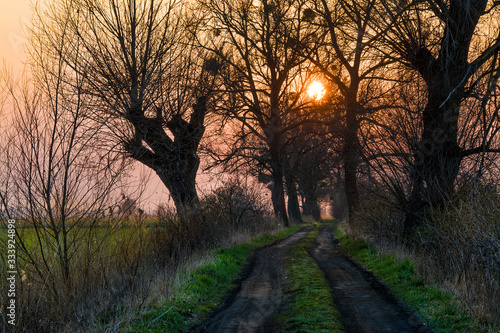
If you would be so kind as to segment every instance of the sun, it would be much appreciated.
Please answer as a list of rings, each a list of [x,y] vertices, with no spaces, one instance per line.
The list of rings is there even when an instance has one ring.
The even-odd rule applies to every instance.
[[[309,86],[307,90],[307,93],[310,98],[316,101],[317,101],[321,100],[324,96],[326,92],[326,90],[324,86],[321,82],[317,81],[313,81]]]

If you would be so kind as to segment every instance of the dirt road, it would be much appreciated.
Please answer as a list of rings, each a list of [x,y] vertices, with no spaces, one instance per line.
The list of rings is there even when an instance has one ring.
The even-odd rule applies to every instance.
[[[400,302],[370,273],[363,269],[347,257],[335,239],[331,227],[323,227],[318,235],[316,246],[309,251],[324,273],[330,284],[335,305],[341,314],[345,332],[432,332],[424,325]],[[272,320],[282,311],[286,311],[285,298],[283,294],[286,272],[285,256],[289,248],[308,233],[310,229],[300,231],[288,238],[256,252],[251,260],[236,292],[226,301],[226,305],[215,312],[213,316],[195,329],[199,332],[279,332]]]
[[[320,232],[317,238],[317,245],[312,252],[314,257],[330,283],[335,304],[342,316],[342,322],[346,332],[395,332],[399,333],[422,332],[432,332],[429,328],[423,325],[416,316],[411,313],[409,309],[392,295],[386,286],[381,283],[374,275],[361,267],[347,256],[334,237],[331,227],[324,227]]]

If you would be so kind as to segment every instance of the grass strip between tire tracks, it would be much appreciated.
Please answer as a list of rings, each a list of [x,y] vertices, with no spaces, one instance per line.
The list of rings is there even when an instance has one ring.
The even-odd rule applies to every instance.
[[[178,293],[170,300],[139,315],[130,328],[129,332],[187,332],[189,328],[201,322],[216,308],[220,306],[230,291],[234,286],[233,282],[241,272],[253,250],[273,243],[278,240],[288,237],[304,226],[292,226],[273,236],[265,235],[255,238],[251,242],[221,249],[215,251],[216,256],[214,260],[197,268],[193,271],[188,273]]]
[[[334,305],[330,286],[322,271],[316,263],[314,259],[309,255],[309,251],[314,247],[319,230],[318,226],[290,249],[287,259],[289,273],[288,278],[289,280],[285,288],[285,292],[290,294],[290,303],[284,313],[279,316],[276,320],[281,324],[283,331],[290,332],[342,332],[342,325],[340,319],[340,315]]]

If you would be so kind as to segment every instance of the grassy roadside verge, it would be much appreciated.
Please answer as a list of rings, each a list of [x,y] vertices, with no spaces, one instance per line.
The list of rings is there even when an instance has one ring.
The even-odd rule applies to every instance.
[[[342,332],[342,325],[340,321],[340,314],[336,309],[333,302],[331,290],[328,282],[323,273],[314,260],[308,253],[309,249],[314,246],[315,240],[320,229],[317,227],[291,248],[287,258],[289,274],[288,276],[289,282],[285,289],[285,293],[291,293],[291,301],[287,311],[277,318],[280,323],[284,331],[303,332]]]
[[[377,253],[376,249],[370,246],[363,240],[356,240],[335,228],[335,233],[341,244],[350,254],[355,259],[381,279],[396,295],[413,309],[425,321],[429,323],[436,332],[500,332],[496,330],[492,330],[481,325],[461,309],[453,295],[442,290],[435,286],[425,284],[422,280],[415,275],[416,265],[407,259],[402,261],[397,259],[394,255],[382,255]]]
[[[139,315],[130,328],[130,332],[187,332],[190,327],[204,320],[211,310],[221,305],[227,294],[234,287],[232,283],[238,276],[246,263],[249,256],[254,249],[267,245],[292,234],[304,226],[294,226],[284,230],[275,236],[265,235],[255,238],[249,243],[242,244],[227,248],[216,250],[214,260],[186,274],[184,281],[177,294],[170,300],[165,303]]]

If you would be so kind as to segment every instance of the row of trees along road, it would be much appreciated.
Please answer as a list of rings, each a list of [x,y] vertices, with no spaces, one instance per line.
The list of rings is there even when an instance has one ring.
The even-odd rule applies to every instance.
[[[272,185],[272,202],[276,216],[288,224],[288,214],[300,221],[296,187],[308,177],[300,177],[300,168],[314,172],[317,165],[307,164],[306,158],[321,164],[342,159],[350,223],[359,202],[358,181],[360,164],[371,166],[378,178],[393,194],[406,214],[405,233],[408,238],[422,221],[426,207],[440,205],[451,197],[464,157],[479,156],[475,160],[484,162],[488,153],[498,152],[498,58],[500,47],[499,3],[495,1],[440,0],[390,1],[358,0],[319,1],[301,0],[219,0],[188,3],[172,0],[65,0],[56,2],[39,15],[33,31],[45,49],[52,49],[74,73],[64,78],[70,86],[75,77],[85,77],[85,86],[77,88],[94,104],[89,117],[106,132],[109,146],[153,169],[171,193],[180,216],[184,218],[200,214],[195,179],[200,162],[197,153],[208,119],[226,129],[227,137],[235,140],[215,153],[217,162],[233,169],[244,164],[269,174]],[[322,81],[327,91],[324,98],[315,101],[306,95],[307,88],[314,78]],[[326,167],[322,164],[317,182],[327,176]],[[63,49],[56,41],[62,37],[69,42]],[[476,176],[480,177],[485,163],[478,163]],[[310,158],[319,154],[338,156],[330,158]],[[285,186],[289,197],[288,213],[285,201]]]

